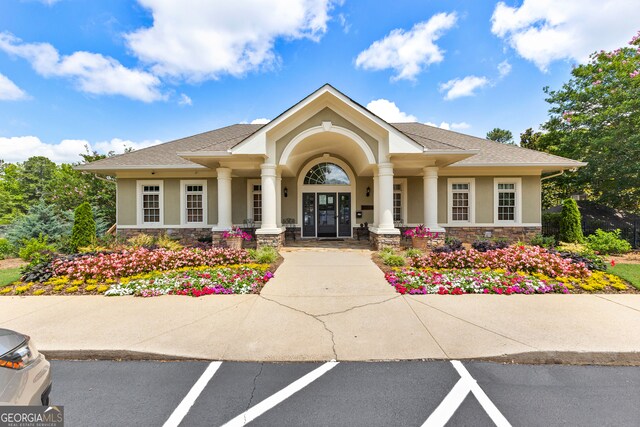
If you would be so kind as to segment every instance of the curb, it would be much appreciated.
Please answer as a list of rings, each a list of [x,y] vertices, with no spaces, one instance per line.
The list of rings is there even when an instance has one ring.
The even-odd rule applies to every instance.
[[[611,366],[640,366],[640,352],[604,352],[537,351],[488,357],[481,357],[459,358],[455,360],[507,364],[554,365],[588,365]],[[208,358],[122,350],[50,350],[41,352],[48,360],[94,360],[117,361],[158,361],[165,362],[188,361],[212,361]],[[351,363],[357,362],[366,363],[382,362],[419,361],[445,361],[454,359],[443,358],[421,359],[392,359],[338,360],[342,362]],[[317,363],[325,362],[329,360],[272,360],[257,359],[253,360],[223,360],[229,362],[260,363]]]

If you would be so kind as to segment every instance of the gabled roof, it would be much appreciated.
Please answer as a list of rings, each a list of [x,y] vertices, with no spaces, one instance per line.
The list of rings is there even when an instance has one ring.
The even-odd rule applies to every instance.
[[[523,148],[519,146],[501,143],[419,123],[397,123],[393,125],[406,135],[428,148],[450,150],[460,149],[467,150],[476,149],[480,151],[475,155],[457,162],[449,167],[476,166],[560,166],[569,168],[585,166],[586,163],[534,150]],[[445,146],[449,148],[435,148]]]
[[[178,152],[189,151],[195,151],[206,148],[217,151],[226,151],[265,125],[259,124],[236,124],[230,126],[175,140],[131,152],[118,155],[93,162],[89,164],[77,166],[78,170],[116,170],[120,169],[171,168],[206,168],[176,155]]]
[[[237,124],[108,158],[76,167],[80,170],[95,171],[113,171],[131,169],[202,169],[206,167],[181,157],[186,153],[220,153],[229,155],[243,145],[273,129],[280,121],[294,113],[302,105],[324,94],[336,97],[367,118],[388,131],[400,144],[412,144],[411,147],[418,147],[426,153],[430,151],[441,153],[450,151],[458,153],[468,151],[471,156],[448,167],[468,167],[535,166],[547,170],[569,169],[586,165],[585,163],[512,145],[508,145],[419,123],[388,123],[361,105],[333,87],[327,84],[308,96],[267,124],[263,125]]]

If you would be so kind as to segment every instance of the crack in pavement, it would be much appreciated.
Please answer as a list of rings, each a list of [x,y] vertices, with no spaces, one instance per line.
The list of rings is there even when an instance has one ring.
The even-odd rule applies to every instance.
[[[244,425],[248,424],[247,423],[247,418],[246,420],[248,410],[250,409],[254,396],[254,394],[256,390],[256,383],[258,378],[262,373],[264,365],[264,363],[260,363],[260,368],[256,376],[254,377],[253,382],[253,387],[249,401],[244,413]]]
[[[334,360],[338,360],[335,339],[333,331],[328,328],[324,320],[318,318],[317,316],[294,307],[289,306],[278,301],[267,298],[259,294],[259,297],[267,301],[273,302],[281,306],[297,312],[305,315],[312,318],[317,321],[321,323],[323,327],[330,335],[332,343],[332,351],[334,356]]]
[[[384,300],[354,306],[344,310],[333,312],[318,314],[312,314],[305,311],[266,297],[262,295],[258,295],[263,299],[275,303],[281,306],[305,315],[321,323],[324,329],[329,333],[332,343],[332,351],[334,355],[334,360],[338,360],[335,338],[334,332],[327,326],[326,321],[320,318],[328,316],[346,313],[353,310],[369,306],[378,305],[399,298],[399,294]]]
[[[615,304],[619,305],[632,310],[640,312],[640,310],[630,306],[605,297],[605,296],[595,294],[597,295],[592,295],[596,297]]]
[[[542,350],[534,346],[530,345],[505,335],[482,326],[465,319],[459,317],[455,315],[431,305],[416,299],[408,299],[407,302],[410,305],[408,301],[413,301],[426,306],[432,309],[440,312],[444,314],[471,325],[504,338],[513,341],[517,343],[536,350]]]

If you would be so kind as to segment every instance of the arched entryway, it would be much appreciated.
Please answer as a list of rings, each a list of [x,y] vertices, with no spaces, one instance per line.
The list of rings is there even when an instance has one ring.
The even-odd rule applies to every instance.
[[[353,206],[355,193],[356,177],[348,164],[340,159],[328,155],[324,155],[308,162],[301,170],[298,177],[298,211],[300,215],[301,238],[337,238],[352,237],[352,225],[355,221]]]

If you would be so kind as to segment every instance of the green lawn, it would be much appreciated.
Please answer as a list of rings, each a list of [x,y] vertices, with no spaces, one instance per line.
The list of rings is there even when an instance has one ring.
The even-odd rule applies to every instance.
[[[0,287],[5,286],[19,279],[21,275],[20,272],[20,266],[15,268],[3,269],[0,270]]]
[[[616,275],[628,281],[635,287],[640,290],[640,264],[617,264],[613,267],[609,267],[608,272]]]

